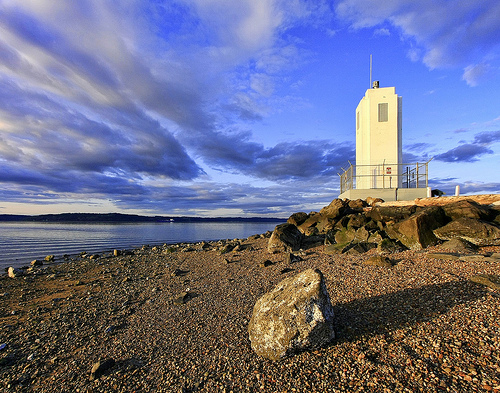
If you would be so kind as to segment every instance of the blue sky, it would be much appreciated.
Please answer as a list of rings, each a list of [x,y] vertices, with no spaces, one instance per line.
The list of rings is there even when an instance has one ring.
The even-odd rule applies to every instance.
[[[500,193],[500,98],[500,3],[496,0],[469,1],[433,0],[345,0],[341,1],[279,0],[84,0],[80,1],[26,0],[0,0],[0,213],[33,214],[65,212],[101,212],[217,216],[287,216],[294,212],[317,210],[339,195],[339,169],[355,159],[354,111],[369,85],[369,56],[373,55],[373,80],[380,80],[381,87],[394,86],[403,99],[403,149],[406,160],[423,162],[433,157],[429,167],[431,185],[452,194],[457,184],[464,193]]]

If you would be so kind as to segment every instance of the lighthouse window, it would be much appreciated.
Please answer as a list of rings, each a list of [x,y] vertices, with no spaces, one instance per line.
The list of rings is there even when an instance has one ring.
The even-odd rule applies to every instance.
[[[381,122],[387,122],[388,120],[388,103],[379,103],[378,106],[378,121]]]

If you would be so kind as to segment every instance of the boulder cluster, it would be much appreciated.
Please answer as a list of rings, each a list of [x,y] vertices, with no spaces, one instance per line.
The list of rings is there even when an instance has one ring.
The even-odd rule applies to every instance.
[[[270,253],[285,251],[290,252],[324,243],[326,253],[343,253],[360,254],[377,247],[381,252],[393,252],[408,249],[418,250],[433,246],[445,241],[458,238],[479,246],[500,244],[500,205],[482,205],[467,199],[436,206],[398,205],[389,206],[382,204],[382,200],[369,198],[365,200],[356,200],[336,199],[318,212],[307,213],[303,212],[292,214],[285,224],[277,225],[271,237],[267,248]]]
[[[285,223],[277,226],[269,239],[268,248],[269,253],[285,252],[288,257],[295,256],[292,252],[323,244],[325,253],[341,253],[360,254],[376,247],[380,251],[365,261],[367,265],[392,267],[391,260],[382,254],[412,249],[418,250],[444,242],[443,248],[459,251],[476,251],[480,246],[500,245],[500,205],[483,205],[468,199],[451,201],[440,206],[395,205],[389,206],[379,199],[349,200],[336,199],[318,212],[305,213],[301,212],[293,214]],[[333,311],[321,271],[310,269],[282,281],[271,291],[262,296],[255,305],[248,329],[252,348],[257,354],[272,360],[278,360],[304,350],[320,347],[330,342],[335,336],[333,325]],[[496,275],[475,275],[471,280],[495,289],[500,288],[500,280]],[[454,254],[435,254],[436,258],[460,258]],[[491,258],[498,258],[495,253]]]

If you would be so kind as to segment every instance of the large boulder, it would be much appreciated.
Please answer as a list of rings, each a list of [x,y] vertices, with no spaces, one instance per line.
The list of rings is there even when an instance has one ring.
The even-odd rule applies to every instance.
[[[443,205],[442,207],[445,213],[450,219],[455,220],[460,218],[465,217],[476,219],[487,219],[490,215],[490,211],[486,208],[473,201],[466,200],[459,201]]]
[[[342,228],[342,229],[336,232],[334,236],[335,242],[339,244],[343,244],[353,242],[356,236],[356,230],[353,228]]]
[[[300,225],[305,221],[306,221],[309,216],[307,213],[303,212],[293,213],[288,219],[287,222],[288,223],[292,224],[298,227]]]
[[[348,205],[348,202],[337,198],[332,201],[329,205],[321,209],[320,212],[321,215],[329,218],[336,219],[346,214],[350,209]]]
[[[435,229],[434,232],[437,237],[442,240],[450,240],[456,237],[460,237],[476,245],[495,245],[500,244],[500,227],[490,223],[475,219],[466,217],[462,217],[449,223],[442,227]]]
[[[417,205],[410,205],[408,206],[374,206],[366,215],[376,221],[386,222],[391,221],[397,222],[408,218],[417,211]]]
[[[333,309],[327,292],[322,273],[318,270],[309,269],[279,283],[271,292],[265,294],[256,302],[248,328],[252,349],[260,356],[273,360],[277,360],[291,355],[299,351],[320,347],[330,342],[335,336],[333,325]]]
[[[301,244],[303,237],[303,235],[298,229],[295,225],[287,223],[276,226],[269,240],[268,245],[268,252],[272,253],[276,252],[289,251],[295,251],[300,249]]]
[[[311,213],[305,221],[298,226],[299,231],[303,233],[304,233],[308,232],[308,228],[315,227],[320,220],[324,217],[319,214],[320,213]]]
[[[438,208],[432,208],[423,210],[396,224],[389,226],[386,230],[390,237],[398,240],[407,247],[411,249],[421,249],[438,244],[438,239],[432,230],[438,227],[442,211]]]
[[[347,227],[359,228],[364,226],[364,225],[368,223],[369,219],[363,214],[353,214],[348,216],[349,220],[347,224]]]
[[[348,206],[355,211],[360,212],[364,210],[362,209],[368,206],[368,204],[365,200],[359,199],[355,200],[349,200],[348,202]]]

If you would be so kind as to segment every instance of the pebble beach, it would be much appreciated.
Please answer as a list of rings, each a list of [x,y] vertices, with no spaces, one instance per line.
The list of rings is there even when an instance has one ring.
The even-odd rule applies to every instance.
[[[322,244],[299,252],[300,260],[291,262],[282,254],[268,254],[267,249],[268,238],[263,235],[231,241],[238,244],[235,251],[225,252],[224,242],[149,246],[127,252],[73,257],[62,263],[44,265],[21,277],[10,278],[5,274],[0,277],[0,391],[11,392],[258,392],[465,392],[500,391],[500,291],[470,282],[475,274],[499,274],[500,259],[491,257],[500,251],[500,246],[484,247],[463,259],[446,258],[439,247],[389,254],[393,267],[370,266],[364,263],[376,250],[358,255],[325,255]],[[247,329],[255,301],[282,280],[310,267],[322,270],[335,313],[336,339],[326,346],[275,362],[258,357],[251,349]]]

